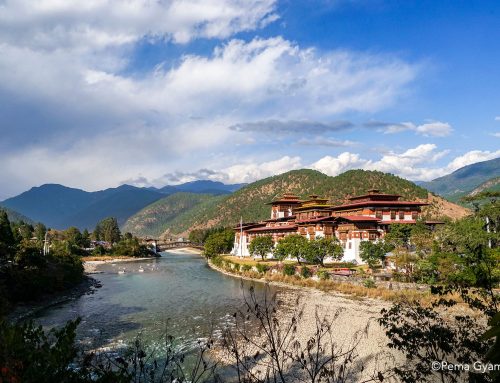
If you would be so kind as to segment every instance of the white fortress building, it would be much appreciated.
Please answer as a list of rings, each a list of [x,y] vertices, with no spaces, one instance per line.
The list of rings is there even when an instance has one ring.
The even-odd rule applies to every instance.
[[[276,244],[280,239],[292,234],[299,234],[309,239],[313,239],[317,237],[337,237],[344,250],[343,261],[362,263],[359,253],[360,243],[364,241],[378,241],[389,231],[392,224],[415,224],[421,217],[421,207],[429,204],[418,201],[402,201],[400,195],[380,193],[377,189],[371,189],[366,194],[350,198],[348,202],[341,205],[334,206],[328,203],[328,199],[321,198],[316,195],[312,195],[306,200],[301,200],[293,194],[286,194],[268,204],[272,206],[270,219],[258,222],[241,223],[235,227],[235,240],[232,254],[237,256],[246,257],[250,256],[248,246],[254,237],[261,236],[271,236]],[[433,226],[439,223],[434,221],[424,221],[428,225]]]

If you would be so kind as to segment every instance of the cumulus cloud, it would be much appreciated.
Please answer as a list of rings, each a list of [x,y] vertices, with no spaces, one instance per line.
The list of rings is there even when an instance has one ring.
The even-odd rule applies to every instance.
[[[366,166],[367,160],[362,159],[359,154],[344,152],[336,157],[326,156],[320,159],[309,166],[311,168],[322,172],[328,175],[334,176],[339,174],[345,171],[357,168],[362,168]]]
[[[138,0],[120,1],[5,0],[0,7],[0,140],[0,176],[10,189],[2,189],[0,198],[42,182],[57,182],[94,189],[141,177],[155,179],[166,173],[207,162],[218,152],[238,146],[238,129],[250,129],[263,120],[266,128],[289,133],[304,127],[313,135],[350,128],[350,123],[338,120],[340,113],[379,111],[394,104],[420,72],[420,66],[390,55],[345,51],[319,51],[311,47],[303,47],[280,36],[243,40],[231,38],[235,33],[261,28],[277,18],[276,0],[178,0],[154,1]],[[154,69],[131,74],[130,67],[137,44],[146,40],[163,49],[165,42],[179,44],[199,38],[225,39],[209,54],[190,53],[177,57],[170,63],[158,62]],[[331,139],[330,146],[338,144]]]
[[[500,138],[500,132],[496,132],[494,133],[490,134],[495,137]]]
[[[464,166],[474,163],[488,160],[496,158],[500,156],[500,150],[494,152],[474,150],[457,157],[450,161],[447,165],[434,167],[432,165],[447,155],[450,151],[446,150],[438,151],[436,145],[432,144],[423,144],[400,153],[394,152],[385,153],[381,158],[376,160],[364,159],[358,154],[354,153],[345,152],[336,157],[326,156],[308,166],[333,176],[350,169],[355,169],[376,170],[395,174],[411,180],[428,181],[450,173]]]
[[[168,184],[176,184],[200,179],[204,179],[229,183],[247,183],[256,181],[263,178],[302,168],[314,169],[331,176],[335,176],[352,169],[376,170],[394,174],[413,181],[428,181],[450,173],[467,165],[500,157],[500,151],[470,151],[452,159],[443,166],[438,166],[437,163],[450,153],[446,150],[439,150],[435,144],[423,144],[400,152],[391,152],[384,154],[378,159],[365,159],[360,153],[343,152],[336,156],[325,156],[310,164],[305,164],[302,158],[298,156],[284,156],[275,160],[261,161],[248,161],[221,168],[207,168],[189,172],[172,172],[158,178],[147,178],[142,176],[125,181],[138,186],[164,186]]]
[[[170,0],[162,1],[130,0],[126,1],[108,0],[78,0],[74,1],[54,0],[5,0],[0,9],[0,30],[3,40],[21,46],[39,49],[54,50],[70,47],[78,49],[100,49],[137,42],[145,36],[151,39],[170,39],[178,43],[185,43],[197,37],[214,38],[225,38],[237,32],[250,30],[264,26],[278,17],[275,12],[276,0]]]
[[[415,125],[414,123],[410,122],[393,123],[389,122],[371,121],[364,124],[365,127],[374,128],[380,128],[380,130],[387,134],[392,134],[401,132],[406,131],[413,131],[417,134],[428,137],[432,136],[435,137],[444,137],[450,135],[453,131],[453,129],[449,123],[441,122],[437,121],[429,122],[419,125]]]
[[[220,178],[224,178],[224,176],[221,172],[209,169],[198,169],[200,170],[189,172],[177,171],[163,175],[164,176],[154,179],[151,184],[159,186],[169,185],[174,184],[179,184],[192,181],[199,180],[219,180]]]
[[[221,175],[218,180],[229,183],[246,183],[255,181],[267,177],[286,172],[292,170],[302,168],[301,158],[297,156],[293,157],[288,156],[284,156],[278,159],[259,163],[254,162],[250,162],[234,165],[220,170]]]
[[[478,162],[485,161],[493,159],[500,157],[500,150],[494,151],[486,151],[474,150],[466,153],[460,156],[455,158],[454,160],[450,162],[447,168],[451,171],[454,171],[464,166],[472,164]]]

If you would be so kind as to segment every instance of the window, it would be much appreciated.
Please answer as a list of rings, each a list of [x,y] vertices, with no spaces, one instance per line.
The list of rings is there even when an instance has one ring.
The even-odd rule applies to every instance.
[[[352,248],[352,244],[350,241],[349,244],[348,248],[351,249]]]
[[[418,213],[416,212],[412,212],[412,218],[413,220],[417,220],[418,218]]]
[[[400,211],[399,214],[399,218],[400,220],[404,220],[404,215],[405,217],[404,211]]]
[[[397,211],[391,210],[390,214],[391,220],[395,220],[396,218],[396,212]]]
[[[377,210],[375,213],[376,218],[378,219],[382,219],[382,212],[381,210]]]

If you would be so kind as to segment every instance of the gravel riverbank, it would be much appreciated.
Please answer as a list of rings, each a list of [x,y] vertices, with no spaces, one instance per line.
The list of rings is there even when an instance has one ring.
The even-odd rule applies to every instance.
[[[278,315],[285,322],[290,320],[297,305],[297,298],[303,310],[303,316],[297,327],[296,338],[304,346],[316,331],[316,318],[326,318],[332,322],[332,336],[337,348],[345,351],[357,343],[354,355],[356,356],[353,365],[356,369],[361,370],[359,366],[363,365],[363,371],[358,371],[360,381],[368,380],[376,371],[386,371],[403,360],[403,356],[396,353],[387,346],[388,340],[383,329],[377,322],[382,309],[391,307],[391,303],[383,300],[367,298],[362,298],[334,292],[324,292],[313,288],[295,286],[279,282],[266,281],[232,274],[215,266],[209,262],[210,267],[220,272],[235,278],[242,278],[283,288],[277,298],[283,301],[284,303]]]

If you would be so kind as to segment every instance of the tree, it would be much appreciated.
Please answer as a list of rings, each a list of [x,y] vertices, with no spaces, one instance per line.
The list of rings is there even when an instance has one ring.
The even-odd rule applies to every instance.
[[[209,235],[205,242],[204,247],[204,253],[207,258],[211,258],[224,253],[228,253],[231,249],[234,243],[234,231],[231,229],[226,229],[222,231],[215,232]]]
[[[79,229],[75,227],[71,227],[64,231],[64,236],[66,240],[70,246],[81,247],[82,247],[83,239],[82,235]]]
[[[34,230],[33,234],[39,244],[42,244],[44,241],[47,230],[46,226],[42,223],[37,223],[34,228]]]
[[[429,227],[425,223],[421,221],[417,221],[416,225],[413,226],[410,235],[409,242],[413,245],[418,256],[421,258],[428,256],[432,251],[433,246],[434,242],[434,237]]]
[[[337,238],[316,237],[314,240],[309,241],[307,248],[306,259],[311,263],[318,264],[324,267],[324,260],[326,257],[330,257],[336,260],[340,260],[343,255],[343,249],[339,242]]]
[[[262,260],[264,260],[266,255],[272,251],[274,246],[273,240],[271,236],[260,236],[255,238],[250,242],[249,246],[249,250],[250,254],[254,255],[258,255],[262,257]]]
[[[23,240],[30,240],[32,237],[33,233],[33,229],[32,225],[28,224],[23,221],[18,221],[20,222],[11,222],[12,233],[13,233],[16,242],[20,242]]]
[[[389,244],[395,247],[408,247],[409,245],[411,235],[412,231],[412,226],[408,224],[391,224],[390,227],[390,231],[386,234],[384,239],[385,243]]]
[[[379,265],[384,262],[386,255],[388,251],[388,246],[383,242],[362,241],[360,245],[360,256],[363,261],[367,263],[371,269]]]
[[[85,230],[82,233],[82,247],[87,248],[91,247],[90,246],[90,235],[88,230],[87,229],[83,229]]]
[[[199,229],[195,229],[190,232],[188,238],[191,243],[197,244],[202,245],[205,239],[205,230]]]
[[[108,242],[112,244],[120,241],[121,234],[119,228],[116,218],[112,217],[108,217],[99,222],[96,226],[94,233],[94,237],[96,240],[100,240]]]
[[[301,263],[301,259],[305,257],[308,252],[308,239],[302,236],[297,234],[293,234],[285,237],[278,242],[275,248],[274,254],[277,259],[282,260],[288,257],[296,258],[299,264]]]
[[[18,247],[15,258],[15,261],[18,266],[22,268],[28,268],[35,267],[40,268],[46,266],[47,260],[43,255],[41,250],[39,246],[31,241],[27,240],[22,240]]]
[[[424,258],[418,264],[424,276],[439,284],[430,288],[435,297],[431,304],[422,305],[419,301],[410,300],[396,303],[391,309],[382,311],[382,317],[379,321],[385,328],[390,341],[389,346],[398,350],[406,356],[406,362],[395,369],[396,373],[403,382],[498,382],[499,371],[481,373],[473,368],[474,363],[479,362],[486,367],[488,362],[495,364],[500,363],[500,298],[496,291],[500,278],[500,250],[492,239],[493,232],[492,226],[488,229],[482,210],[479,205],[476,214],[447,224],[436,233],[431,255]],[[431,368],[434,361],[453,361],[461,365],[467,365],[472,367],[466,370],[440,368]],[[469,310],[460,309],[459,316],[453,308],[458,303],[468,305]],[[494,217],[500,210],[497,205],[497,211],[488,211],[489,216]],[[490,327],[488,331],[485,326],[486,320]]]
[[[0,261],[5,261],[11,258],[14,250],[15,242],[14,235],[13,235],[9,219],[7,214],[4,210],[0,210]]]

